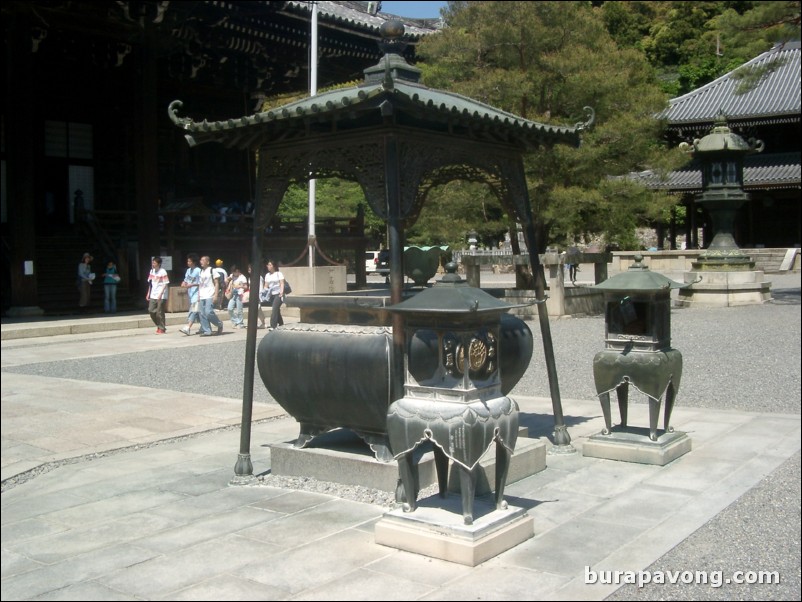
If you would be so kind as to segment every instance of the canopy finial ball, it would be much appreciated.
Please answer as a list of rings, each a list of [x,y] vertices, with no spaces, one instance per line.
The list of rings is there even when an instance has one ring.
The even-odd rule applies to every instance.
[[[384,22],[381,26],[380,31],[382,38],[386,40],[394,40],[400,38],[405,33],[405,28],[402,22],[397,20],[390,20]]]

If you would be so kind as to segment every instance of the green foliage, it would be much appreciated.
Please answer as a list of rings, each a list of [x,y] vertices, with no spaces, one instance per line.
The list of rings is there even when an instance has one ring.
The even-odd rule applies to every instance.
[[[426,86],[448,89],[533,120],[564,125],[583,121],[583,106],[592,106],[596,110],[597,126],[583,135],[583,144],[577,149],[561,146],[540,150],[525,157],[529,192],[538,231],[547,234],[541,246],[586,235],[600,235],[626,243],[625,231],[650,215],[648,204],[668,202],[672,199],[653,200],[654,194],[632,183],[611,185],[609,177],[672,163],[673,154],[660,147],[660,125],[653,116],[665,107],[667,99],[642,53],[633,48],[619,48],[605,28],[601,13],[583,2],[471,2],[456,8],[453,2],[444,31],[427,39],[418,47]],[[437,195],[440,213],[474,221],[472,225],[459,222],[459,229],[475,229],[490,236],[502,236],[503,217],[495,221],[470,211],[464,200],[448,187]],[[425,232],[427,226],[417,225],[417,231]],[[420,219],[431,219],[427,211]]]
[[[776,43],[800,39],[800,2],[750,2],[746,1],[692,2],[634,2],[604,2],[601,8],[605,26],[619,46],[641,49],[658,73],[664,91],[674,96],[684,94],[725,74],[770,48]],[[746,88],[761,77],[762,73],[744,74]]]
[[[604,2],[600,8],[605,27],[617,44],[623,48],[635,48],[642,49],[642,42],[648,35],[653,24],[659,17],[664,2],[625,2],[616,1],[612,2]]]
[[[416,223],[407,230],[407,243],[413,245],[446,245],[453,249],[465,248],[468,231],[476,231],[481,245],[494,248],[502,239],[509,226],[509,220],[498,199],[486,185],[462,181],[452,181],[446,185],[435,189],[429,194],[429,200],[422,209],[420,217]]]
[[[725,50],[734,56],[747,60],[752,58],[776,44],[800,39],[800,1],[765,1],[750,3],[750,10],[740,11],[730,7],[711,20],[710,28],[721,32]]]
[[[706,84],[731,71],[739,66],[743,61],[739,59],[725,61],[721,57],[713,56],[705,56],[683,65],[678,68],[679,78],[679,86],[678,93],[683,94],[689,92]]]
[[[667,65],[678,65],[688,63],[692,58],[704,53],[715,54],[715,40],[705,40],[700,39],[707,23],[722,11],[724,6],[724,2],[690,2],[679,1],[664,3],[662,10],[662,18],[653,24],[648,35],[643,41],[643,48],[652,64]]]
[[[315,214],[317,218],[334,217],[352,217],[356,215],[361,204],[364,212],[366,235],[372,239],[373,246],[377,247],[386,240],[386,224],[374,212],[370,210],[361,188],[358,184],[336,178],[316,180],[315,201]],[[309,211],[309,190],[308,185],[294,185],[288,189],[277,212],[284,220],[303,220],[308,219]]]

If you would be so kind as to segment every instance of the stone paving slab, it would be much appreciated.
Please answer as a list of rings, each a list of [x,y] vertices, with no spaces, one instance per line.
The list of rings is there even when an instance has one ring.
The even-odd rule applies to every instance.
[[[535,537],[465,573],[442,560],[421,561],[417,555],[375,544],[372,528],[388,508],[343,500],[319,493],[289,491],[265,486],[230,486],[238,448],[237,431],[219,431],[88,461],[66,465],[2,493],[3,599],[28,599],[39,596],[73,599],[87,591],[103,599],[201,599],[212,593],[220,599],[255,597],[275,599],[403,599],[452,600],[469,595],[471,599],[602,599],[617,588],[583,583],[584,567],[642,570],[755,484],[800,448],[800,417],[707,410],[704,419],[732,428],[710,429],[694,443],[694,450],[665,467],[582,457],[582,443],[601,428],[600,416],[570,430],[577,453],[547,455],[547,469],[507,487],[509,503],[524,506],[534,522]],[[252,458],[257,475],[270,469],[270,449],[260,442],[293,438],[297,426],[291,418],[254,424]],[[549,399],[516,398],[522,411],[548,420]],[[677,430],[700,423],[700,410],[678,408],[674,414]],[[573,407],[591,417],[597,411],[596,402],[572,400]],[[773,441],[756,435],[774,431]]]

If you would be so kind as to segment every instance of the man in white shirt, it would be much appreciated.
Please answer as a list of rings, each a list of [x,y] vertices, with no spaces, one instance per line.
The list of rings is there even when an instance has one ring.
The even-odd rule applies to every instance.
[[[202,256],[200,262],[201,271],[199,283],[199,297],[201,329],[199,336],[212,336],[211,327],[213,323],[217,328],[217,335],[221,334],[223,329],[223,323],[216,315],[214,309],[214,300],[219,295],[220,287],[224,284],[214,275],[210,264],[210,260],[209,256]]]
[[[152,257],[152,268],[149,273],[148,280],[149,286],[146,298],[148,301],[148,310],[151,318],[157,327],[156,334],[166,334],[165,313],[165,308],[164,301],[167,297],[169,278],[167,272],[162,267],[162,257]]]

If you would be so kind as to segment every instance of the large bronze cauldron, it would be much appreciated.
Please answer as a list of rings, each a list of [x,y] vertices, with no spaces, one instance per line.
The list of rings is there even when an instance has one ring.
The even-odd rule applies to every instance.
[[[390,461],[386,428],[387,412],[391,402],[390,374],[392,345],[392,328],[383,327],[296,323],[286,325],[268,333],[262,340],[257,351],[257,367],[268,392],[300,425],[300,433],[295,445],[302,448],[315,436],[340,427],[351,429],[370,445],[379,460]],[[532,334],[526,323],[516,316],[505,314],[501,316],[499,359],[502,393],[506,395],[513,389],[527,369],[533,352]],[[416,336],[410,348],[409,370],[413,374],[431,372],[430,365],[438,362],[437,340]]]

